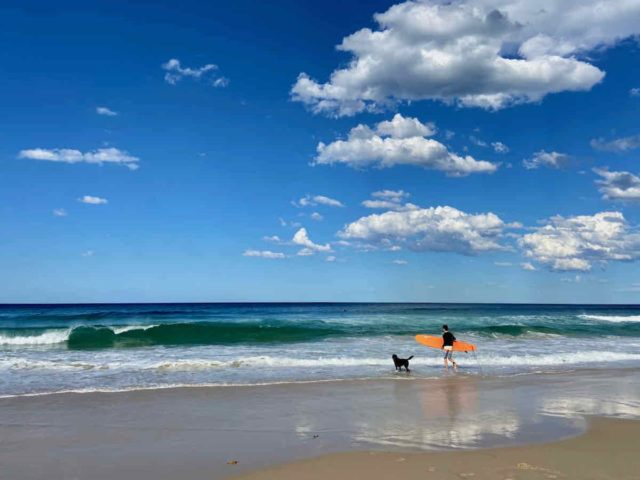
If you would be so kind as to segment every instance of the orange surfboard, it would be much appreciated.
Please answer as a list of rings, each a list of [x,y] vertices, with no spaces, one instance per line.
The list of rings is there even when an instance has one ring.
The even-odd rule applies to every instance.
[[[433,348],[442,349],[443,344],[443,340],[440,336],[424,335],[415,335],[415,340],[419,343],[426,346]],[[476,346],[472,344],[455,340],[453,344],[453,350],[456,351],[468,352],[477,350]]]

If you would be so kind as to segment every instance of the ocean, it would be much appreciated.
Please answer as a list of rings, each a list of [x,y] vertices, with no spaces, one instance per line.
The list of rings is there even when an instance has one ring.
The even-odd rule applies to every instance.
[[[635,367],[640,366],[640,305],[569,305],[328,303],[308,304],[205,304],[0,305],[0,397],[70,391],[113,391],[207,385],[244,385],[370,378],[433,378],[445,376],[441,352],[415,343],[413,336],[419,333],[439,335],[446,322],[458,339],[477,344],[478,352],[456,354],[462,375],[505,376],[535,373]],[[403,357],[413,356],[410,374],[394,372],[391,354]]]

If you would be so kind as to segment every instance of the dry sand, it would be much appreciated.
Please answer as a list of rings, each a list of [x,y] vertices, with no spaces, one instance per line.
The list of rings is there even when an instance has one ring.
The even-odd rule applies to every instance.
[[[263,469],[233,477],[234,480],[346,480],[365,479],[369,480],[398,479],[448,479],[495,480],[574,479],[578,480],[599,479],[625,480],[640,479],[640,422],[625,420],[594,418],[586,434],[573,438],[556,442],[520,447],[511,447],[472,451],[410,454],[402,454],[386,452],[347,452],[328,455]]]

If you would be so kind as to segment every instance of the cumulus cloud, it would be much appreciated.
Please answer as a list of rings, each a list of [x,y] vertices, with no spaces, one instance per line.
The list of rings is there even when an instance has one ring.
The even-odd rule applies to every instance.
[[[536,271],[537,269],[529,262],[524,262],[520,263],[520,265],[524,270],[531,271]]]
[[[479,161],[468,155],[463,157],[449,151],[445,145],[420,133],[416,123],[425,126],[416,119],[405,118],[396,113],[392,122],[380,122],[372,128],[365,125],[359,125],[351,129],[346,140],[336,140],[328,144],[320,142],[317,147],[316,165],[329,165],[340,163],[353,168],[362,168],[371,167],[385,168],[397,165],[412,165],[446,172],[450,176],[463,176],[473,173],[490,173],[496,171],[497,165],[486,161]],[[395,122],[396,128],[387,127],[381,128],[381,125]],[[412,127],[401,127],[409,119]],[[432,131],[429,127],[422,131]]]
[[[633,97],[640,97],[640,88],[636,87],[637,88],[631,88],[629,92],[629,95]]]
[[[334,256],[327,256],[325,260],[328,262],[334,262],[336,261],[336,257]]]
[[[406,243],[409,248],[415,251],[440,251],[460,253],[466,255],[473,255],[484,252],[511,250],[500,243],[504,228],[510,228],[494,213],[478,214],[469,214],[448,206],[426,208],[419,208],[403,211],[388,211],[384,213],[365,216],[347,225],[337,234],[342,238],[367,242],[374,245],[387,245],[392,242]]]
[[[496,153],[506,153],[510,150],[509,149],[505,144],[499,141],[495,141],[497,142],[492,142],[491,145],[493,149]]]
[[[633,202],[640,202],[640,178],[632,173],[622,171],[616,172],[605,169],[594,168],[593,171],[604,179],[594,182],[599,185],[599,191],[603,194],[602,198],[606,200],[614,200]]]
[[[126,152],[113,147],[109,148],[102,148],[92,151],[84,153],[75,149],[45,149],[39,148],[23,150],[19,152],[19,158],[56,162],[68,163],[73,164],[82,162],[101,165],[108,163],[122,165],[132,170],[139,168],[139,158],[130,155]]]
[[[322,245],[314,243],[309,237],[306,229],[303,227],[298,230],[295,234],[292,240],[292,244],[304,247],[297,255],[310,255],[316,252],[331,252],[332,250],[329,244]]]
[[[296,206],[302,207],[322,205],[336,207],[344,207],[344,204],[337,200],[323,195],[317,195],[313,196],[309,195],[306,195],[297,202],[292,202]]]
[[[66,210],[64,209],[54,209],[52,213],[53,213],[54,216],[67,216],[68,214]]]
[[[375,198],[380,198],[385,199],[396,202],[400,202],[401,200],[410,196],[410,194],[402,190],[397,190],[397,191],[385,189],[385,190],[376,191],[371,193],[371,196]]]
[[[640,256],[640,235],[633,230],[620,212],[601,212],[590,216],[585,215],[565,218],[561,216],[552,217],[546,225],[536,228],[535,232],[524,235],[518,242],[525,256],[557,271],[591,271],[594,262],[603,266],[612,261],[632,261]]]
[[[543,150],[542,151],[536,152],[532,158],[523,160],[523,164],[526,169],[536,169],[542,166],[550,168],[568,168],[570,161],[570,157],[566,154],[555,152],[547,152]]]
[[[615,152],[619,153],[640,148],[640,134],[619,138],[609,141],[605,141],[603,138],[593,139],[590,142],[591,147],[597,150]]]
[[[263,239],[265,241],[277,243],[281,243],[281,239],[276,235],[272,235],[274,236],[264,236]]]
[[[280,252],[274,252],[267,250],[260,251],[256,250],[246,250],[243,254],[244,256],[253,257],[258,257],[272,259],[281,259],[286,258],[284,254]]]
[[[364,207],[374,209],[385,209],[392,210],[401,209],[403,206],[399,203],[393,202],[389,200],[366,200],[361,203]]]
[[[587,56],[590,51],[611,47],[623,39],[640,33],[640,3],[636,0],[545,0],[538,2],[523,0],[464,0],[452,2],[418,1],[395,4],[385,12],[373,15],[378,29],[364,28],[342,39],[337,49],[349,54],[351,58],[345,67],[334,70],[325,84],[301,72],[291,90],[292,99],[303,103],[314,112],[336,117],[352,115],[364,111],[377,111],[398,103],[429,99],[465,107],[477,107],[496,110],[517,104],[540,101],[548,94],[566,91],[588,91],[603,79],[605,72],[590,63]]]
[[[96,109],[96,113],[100,115],[109,116],[116,116],[119,114],[118,113],[106,107],[97,107]]]
[[[166,71],[164,78],[166,82],[172,85],[176,84],[185,77],[190,77],[195,79],[199,79],[205,75],[210,74],[218,70],[218,66],[214,64],[207,64],[197,68],[182,67],[181,62],[177,59],[171,59],[162,65],[162,69]],[[228,85],[229,81],[226,77],[218,77],[216,78],[212,78],[210,83],[215,87],[224,87]]]
[[[404,210],[419,209],[418,206],[410,203],[402,204],[401,202],[410,196],[410,194],[401,190],[394,191],[386,189],[384,190],[372,192],[371,195],[374,199],[365,200],[361,203],[364,207],[374,209],[399,210]]]
[[[102,204],[107,204],[108,200],[107,199],[95,196],[87,195],[82,196],[84,197],[78,198],[79,202],[87,204],[91,204],[95,205]]]
[[[317,212],[313,212],[310,217],[314,220],[318,221],[322,221],[323,220],[323,216]]]

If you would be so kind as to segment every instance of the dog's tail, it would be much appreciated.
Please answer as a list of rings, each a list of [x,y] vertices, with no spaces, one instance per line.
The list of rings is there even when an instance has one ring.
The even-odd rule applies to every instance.
[[[413,355],[409,357],[408,356],[407,360],[410,360],[415,357]]]

